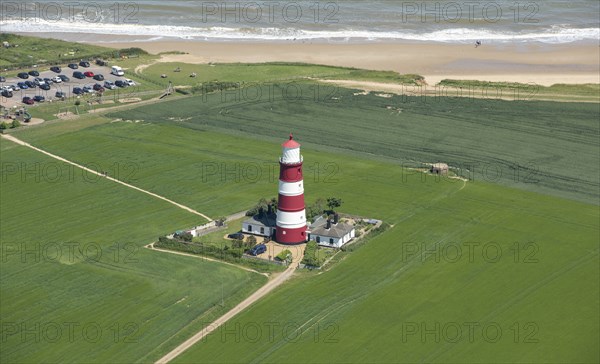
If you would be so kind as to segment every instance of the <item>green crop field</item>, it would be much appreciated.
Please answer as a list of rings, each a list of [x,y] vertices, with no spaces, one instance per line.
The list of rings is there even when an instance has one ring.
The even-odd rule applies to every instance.
[[[252,98],[249,89],[182,98],[100,116],[88,115],[77,121],[63,121],[13,132],[16,137],[73,161],[109,171],[118,178],[191,207],[214,218],[250,208],[260,198],[276,195],[278,146],[291,131],[303,145],[306,199],[309,203],[320,197],[338,196],[344,201],[341,212],[385,220],[391,227],[354,251],[337,254],[337,263],[320,272],[302,272],[179,357],[174,362],[470,362],[598,362],[599,290],[598,113],[598,104],[536,102],[435,98],[384,97],[301,82],[259,87],[273,99]],[[219,282],[196,287],[192,279],[219,268],[218,276],[242,284],[238,299],[263,281],[217,264],[192,264],[199,259],[167,256],[148,251],[139,251],[151,264],[107,270],[114,281],[93,273],[99,265],[82,261],[79,277],[102,281],[88,288],[96,294],[95,309],[106,324],[106,313],[122,304],[130,307],[118,312],[134,322],[149,320],[148,340],[125,353],[126,345],[85,345],[71,354],[74,361],[86,359],[91,347],[107,360],[152,362],[192,334],[189,322],[207,322],[200,316],[219,299]],[[72,202],[50,218],[55,227],[87,216],[98,230],[88,236],[86,229],[56,232],[52,239],[130,240],[147,242],[161,232],[195,225],[196,218],[174,207],[101,180],[97,185],[23,184],[10,179],[2,185],[2,240],[31,239],[47,231],[40,225],[58,199]],[[21,272],[19,264],[2,265],[2,297],[15,297],[25,284],[3,277],[21,274],[27,283],[42,284],[34,277],[45,272],[42,265]],[[39,289],[33,289],[17,304],[2,305],[2,321],[20,311],[20,320],[51,316],[57,306],[35,307],[35,314],[26,315],[26,304],[36,300]],[[401,166],[423,167],[425,162],[448,162],[457,173],[471,178],[469,182],[427,175]],[[2,160],[17,161],[41,158],[34,152],[2,142]],[[39,343],[39,350],[29,353],[31,361],[68,347]],[[85,301],[78,296],[80,310],[67,303],[59,319],[81,318]],[[175,302],[187,294],[195,300],[194,310],[179,308]],[[167,277],[172,295],[162,295],[155,282]],[[86,196],[100,205],[88,213],[81,205]],[[33,208],[35,221],[24,221],[22,208]],[[154,214],[142,215],[146,205],[165,207]],[[5,203],[4,194],[25,188]],[[130,231],[131,221],[141,215],[137,230]],[[16,226],[5,237],[5,220]],[[35,190],[36,199],[19,204]],[[2,350],[3,359],[19,356]],[[74,299],[62,288],[62,300]],[[101,286],[109,292],[108,308]],[[11,342],[23,351],[27,343]],[[171,218],[181,212],[187,219]],[[164,323],[168,314],[178,318]],[[160,333],[151,330],[167,325]]]
[[[178,228],[202,223],[203,219],[162,201],[116,184],[2,139],[0,143],[2,173],[0,218],[1,222],[0,311],[2,336],[0,361],[4,363],[15,362],[130,362],[142,359],[179,343],[181,339],[224,312],[265,282],[265,277],[229,266],[197,259],[150,251],[141,247],[161,235]],[[222,293],[226,303],[224,308],[220,306]]]
[[[597,103],[564,103],[533,101],[509,101],[463,98],[422,97],[358,95],[354,91],[335,87],[293,82],[285,84],[268,84],[256,88],[226,91],[206,96],[199,96],[192,100],[183,99],[112,114],[113,118],[140,119],[149,122],[180,125],[195,130],[215,130],[260,138],[280,136],[295,130],[302,141],[320,150],[335,149],[382,157],[411,166],[421,166],[423,162],[444,162],[457,168],[457,172],[476,181],[483,180],[595,204],[599,204],[598,162],[600,129],[597,121],[600,117]]]

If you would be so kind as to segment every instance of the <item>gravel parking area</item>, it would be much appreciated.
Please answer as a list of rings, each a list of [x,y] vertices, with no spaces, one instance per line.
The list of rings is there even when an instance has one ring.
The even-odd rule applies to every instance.
[[[61,91],[65,93],[67,100],[74,100],[79,97],[83,98],[96,93],[85,93],[79,96],[72,93],[75,87],[92,86],[97,83],[103,86],[105,81],[110,81],[125,80],[127,76],[117,76],[110,74],[112,68],[105,66],[92,65],[89,67],[80,67],[74,70],[63,65],[59,74],[49,70],[43,71],[39,71],[40,75],[37,77],[44,78],[53,78],[59,75],[66,75],[70,80],[66,82],[54,83],[50,83],[50,90],[44,90],[39,87],[18,90],[13,92],[13,96],[9,98],[2,96],[0,99],[0,105],[10,108],[16,105],[23,106],[22,99],[27,96],[32,98],[37,95],[43,95],[46,102],[59,101],[55,96],[57,91]],[[116,92],[119,98],[126,98],[135,91],[136,87],[129,87],[121,88],[119,86],[116,90],[105,89],[104,94],[104,98],[112,98]],[[75,71],[85,72],[90,71],[95,75],[100,74],[104,75],[104,80],[99,81],[89,77],[80,80],[72,76]],[[5,82],[0,83],[0,88],[4,86],[13,85],[26,81],[33,81],[36,77],[29,75],[29,79],[22,79],[15,76],[7,77]],[[18,72],[12,71],[11,75]],[[35,105],[26,105],[32,107]]]

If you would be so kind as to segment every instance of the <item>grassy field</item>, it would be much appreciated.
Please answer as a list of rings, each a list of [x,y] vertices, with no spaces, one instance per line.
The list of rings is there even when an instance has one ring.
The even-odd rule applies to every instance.
[[[516,102],[454,98],[385,97],[303,82],[291,82],[174,100],[110,114],[106,117],[88,115],[76,122],[64,121],[14,132],[16,136],[63,157],[109,171],[113,176],[216,217],[249,208],[260,198],[275,195],[279,144],[291,130],[303,145],[306,202],[322,197],[341,197],[341,212],[386,220],[392,227],[350,253],[339,254],[339,262],[323,272],[301,274],[178,358],[177,362],[539,362],[598,362],[599,292],[598,242],[599,228],[598,105],[580,103]],[[87,288],[100,322],[108,327],[107,311],[126,306],[140,309],[119,311],[126,319],[147,324],[147,339],[133,349],[123,345],[85,345],[69,355],[76,361],[94,349],[101,360],[152,361],[193,332],[187,322],[204,323],[219,296],[219,284],[211,277],[201,288],[189,283],[209,273],[205,263],[140,251],[148,266],[106,269],[108,277],[94,273],[100,264],[76,263],[78,285],[43,291],[44,285],[63,282],[36,279],[64,274],[63,264],[23,268],[15,262],[2,266],[2,297],[20,297],[21,280],[39,285],[14,303],[2,304],[2,322],[52,317],[56,309],[58,320],[82,320],[83,298],[76,307],[56,307],[73,296],[67,292]],[[142,196],[123,198],[124,191],[103,181],[88,192],[85,184],[24,184],[10,180],[2,185],[2,242],[37,238],[100,241],[149,240],[161,233],[197,224],[186,214],[171,225],[176,210]],[[263,82],[289,78],[289,70],[278,65],[207,65],[197,72],[199,81]],[[428,176],[402,167],[440,161],[449,163],[457,173],[470,177],[470,182]],[[31,362],[49,354],[59,356],[71,347],[39,344],[37,352],[11,335],[18,352],[2,353],[3,360],[26,355]],[[219,276],[243,284],[226,293],[247,294],[260,280],[216,265]],[[2,144],[2,161],[37,160],[34,153]],[[173,64],[158,64],[145,70],[146,78],[166,72],[185,83],[190,69],[173,76]],[[140,216],[146,205],[161,206],[160,213],[144,214],[133,232],[131,216]],[[186,296],[194,310],[186,310],[174,303]],[[33,307],[37,316],[26,309],[36,299],[53,304]],[[315,65],[306,75],[330,72]],[[19,191],[6,204],[4,191]],[[83,210],[92,197],[94,211]],[[163,294],[159,281],[174,294]],[[106,306],[104,291],[114,298]],[[50,234],[54,226],[65,227]],[[36,220],[23,219],[32,213]]]
[[[533,363],[598,362],[598,284],[598,208],[594,206],[488,184],[473,184],[438,199],[432,196],[440,187],[412,189],[397,184],[393,195],[398,204],[389,220],[395,226],[343,259],[336,266],[321,274],[301,276],[229,322],[226,326],[176,359],[175,363],[245,363],[249,362],[292,363],[300,360],[309,363],[338,362],[392,362],[396,363],[435,362],[443,363],[522,362]],[[371,199],[373,205],[380,205],[391,197],[386,193],[379,193]],[[404,201],[422,199],[420,208],[406,208]],[[423,195],[431,197],[427,202]]]
[[[422,97],[359,95],[354,91],[335,87],[292,82],[247,89],[225,91],[192,99],[182,99],[113,114],[109,117],[137,120],[165,125],[178,125],[203,132],[214,130],[237,135],[246,135],[269,141],[293,131],[297,132],[299,138],[314,150],[326,151],[341,150],[363,156],[382,158],[410,166],[421,166],[425,162],[444,162],[455,168],[456,172],[477,182],[486,181],[595,204],[599,204],[598,162],[600,129],[596,120],[600,117],[598,104],[587,103],[525,102],[463,98]],[[221,148],[226,152],[234,146],[225,143]],[[184,137],[192,144],[192,134]],[[189,145],[190,149],[203,147]],[[185,143],[180,139],[172,143]]]
[[[109,119],[89,118],[77,123],[57,122],[42,128],[18,131],[17,136],[53,152],[84,163],[97,162],[104,169],[121,160],[136,163],[136,174],[122,179],[218,217],[252,206],[259,197],[272,197],[277,179],[266,172],[279,152],[279,144],[295,120],[298,138],[304,147],[306,201],[333,195],[344,199],[343,212],[382,219],[393,226],[352,253],[344,253],[337,264],[321,274],[302,274],[233,320],[227,326],[176,360],[180,362],[297,362],[299,357],[306,362],[598,362],[598,315],[598,220],[597,195],[583,187],[585,180],[567,180],[564,189],[575,189],[571,195],[560,188],[560,176],[574,175],[586,166],[593,169],[597,128],[592,121],[595,110],[583,104],[516,103],[445,100],[425,105],[406,99],[402,113],[391,114],[385,106],[395,100],[366,95],[364,101],[343,90],[337,95],[353,99],[353,103],[278,102],[270,103],[219,104],[215,99],[188,98],[111,115]],[[544,163],[557,163],[551,156],[570,160],[529,189],[576,200],[589,195],[587,203],[497,185],[476,178],[470,182],[435,178],[399,168],[400,159],[408,149],[433,160],[433,155],[470,156],[470,162],[496,153],[494,161],[529,161],[534,156],[546,155]],[[465,140],[458,147],[448,148],[461,134]],[[475,139],[493,133],[494,142]],[[327,147],[316,136],[330,135]],[[435,134],[416,142],[410,139],[429,133]],[[249,174],[254,166],[267,175]],[[595,173],[586,176],[593,187]],[[485,105],[486,119],[478,117]],[[337,132],[328,134],[321,124]],[[361,158],[367,152],[381,155]],[[443,152],[442,148],[464,154]],[[417,143],[422,149],[410,149]]]
[[[1,255],[0,274],[0,312],[2,331],[0,362],[122,362],[147,361],[148,356],[155,356],[179,343],[182,339],[220,315],[265,282],[265,277],[229,266],[197,259],[150,251],[141,247],[157,238],[180,227],[201,224],[203,219],[157,199],[83,172],[31,150],[1,139],[0,144],[2,172],[0,219],[3,225],[0,234]],[[220,307],[222,293],[226,306]]]

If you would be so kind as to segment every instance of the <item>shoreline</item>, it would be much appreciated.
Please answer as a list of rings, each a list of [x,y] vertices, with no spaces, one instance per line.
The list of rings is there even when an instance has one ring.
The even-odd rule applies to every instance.
[[[234,63],[297,62],[387,71],[394,71],[404,74],[410,73],[423,75],[429,84],[434,84],[446,78],[531,83],[547,86],[558,83],[578,84],[583,83],[600,83],[598,68],[600,64],[600,53],[597,45],[571,45],[567,44],[551,45],[509,45],[486,45],[476,48],[472,45],[419,43],[362,43],[358,44],[282,43],[261,43],[177,41],[151,41],[149,42],[95,43],[93,44],[114,48],[139,47],[153,54],[171,51],[182,51],[188,54],[162,56],[161,62],[177,62],[203,64],[208,63]]]
[[[483,81],[532,83],[545,86],[561,83],[569,84],[600,83],[600,50],[597,44],[583,42],[558,44],[540,43],[485,43],[476,49],[473,44],[430,42],[367,42],[345,43],[309,42],[269,42],[174,40],[132,40],[132,36],[118,36],[119,42],[114,42],[115,35],[80,34],[76,41],[112,48],[141,48],[153,54],[172,51],[187,52],[181,55],[171,54],[161,56],[160,62],[177,62],[197,64],[222,63],[296,62],[396,72],[403,74],[418,74],[424,76],[428,84],[433,85],[444,79],[477,80]],[[25,35],[48,38],[47,34],[29,33]],[[67,39],[65,34],[55,33],[52,38]]]

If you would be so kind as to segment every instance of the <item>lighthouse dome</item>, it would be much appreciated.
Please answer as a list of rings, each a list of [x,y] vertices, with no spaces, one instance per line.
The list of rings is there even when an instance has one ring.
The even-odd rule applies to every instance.
[[[293,164],[302,162],[302,158],[300,154],[300,144],[293,139],[293,136],[290,132],[289,140],[288,140],[282,144],[282,153],[281,162],[285,164]]]

